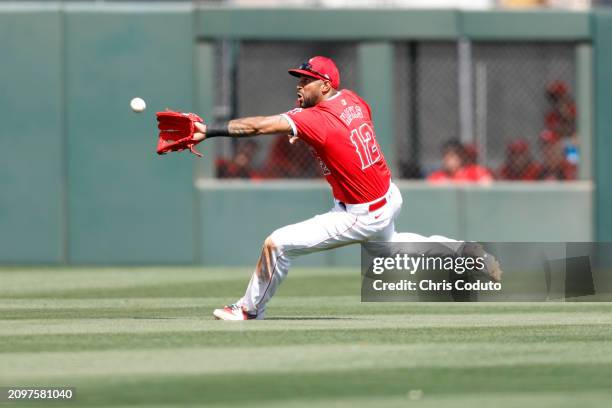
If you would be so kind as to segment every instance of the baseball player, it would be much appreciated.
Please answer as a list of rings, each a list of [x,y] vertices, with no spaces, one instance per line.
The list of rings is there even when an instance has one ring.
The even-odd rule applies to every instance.
[[[270,134],[289,134],[293,143],[298,137],[310,146],[333,192],[334,206],[330,211],[301,222],[278,229],[265,239],[261,254],[245,293],[236,303],[213,311],[213,317],[224,320],[264,319],[266,305],[288,273],[293,259],[301,255],[366,241],[447,242],[451,250],[458,250],[464,243],[439,236],[426,237],[416,234],[399,234],[395,232],[394,222],[402,207],[402,198],[399,190],[391,179],[391,174],[376,138],[369,105],[353,91],[340,88],[340,74],[334,62],[327,57],[317,56],[288,73],[298,78],[297,86],[298,108],[273,116],[240,118],[215,126],[196,123],[196,132],[192,138],[197,141],[218,136],[243,137]],[[501,272],[496,261],[489,255],[489,274],[495,278]]]

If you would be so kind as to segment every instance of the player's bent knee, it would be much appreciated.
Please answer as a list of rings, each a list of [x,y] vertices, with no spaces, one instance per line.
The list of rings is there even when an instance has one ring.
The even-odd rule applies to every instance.
[[[272,251],[276,249],[276,246],[274,241],[272,238],[272,236],[268,236],[264,241],[264,248],[269,251]]]
[[[282,234],[277,234],[276,231],[269,236],[264,240],[264,250],[271,252],[275,252],[276,254],[281,256],[286,254],[286,249],[284,245],[286,241],[283,241]]]

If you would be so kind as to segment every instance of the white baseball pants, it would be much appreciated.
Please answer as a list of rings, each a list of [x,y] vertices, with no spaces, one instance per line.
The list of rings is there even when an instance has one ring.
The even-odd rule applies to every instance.
[[[263,318],[266,304],[274,294],[280,284],[287,275],[293,259],[302,255],[367,241],[404,242],[443,242],[453,251],[457,250],[463,243],[440,236],[427,237],[417,234],[395,232],[395,220],[400,212],[403,201],[399,189],[392,183],[384,198],[387,202],[384,206],[373,211],[369,210],[370,205],[383,199],[382,197],[370,203],[351,205],[345,205],[336,200],[333,208],[328,212],[298,223],[286,226],[276,230],[265,240],[260,258],[243,297],[236,303],[252,314],[257,314],[258,318]]]

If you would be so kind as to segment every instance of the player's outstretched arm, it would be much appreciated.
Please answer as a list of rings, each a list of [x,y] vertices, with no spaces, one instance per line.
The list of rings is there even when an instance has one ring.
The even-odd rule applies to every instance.
[[[280,115],[266,116],[251,117],[235,119],[220,125],[207,125],[200,123],[196,123],[195,125],[199,132],[194,133],[194,139],[197,141],[213,137],[221,136],[232,137],[244,137],[269,134],[289,134],[293,131],[287,119]]]

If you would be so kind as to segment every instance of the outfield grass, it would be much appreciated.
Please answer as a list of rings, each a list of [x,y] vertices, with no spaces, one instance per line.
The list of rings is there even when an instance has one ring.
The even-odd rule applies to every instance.
[[[446,407],[597,407],[610,406],[612,399],[612,304],[600,303],[481,304],[359,303],[359,271],[346,269],[294,269],[267,310],[268,321],[222,322],[212,320],[211,309],[232,301],[241,294],[248,279],[249,269],[161,268],[1,269],[0,274],[0,386],[76,386],[77,400],[64,406],[174,407],[179,406],[354,407]]]

